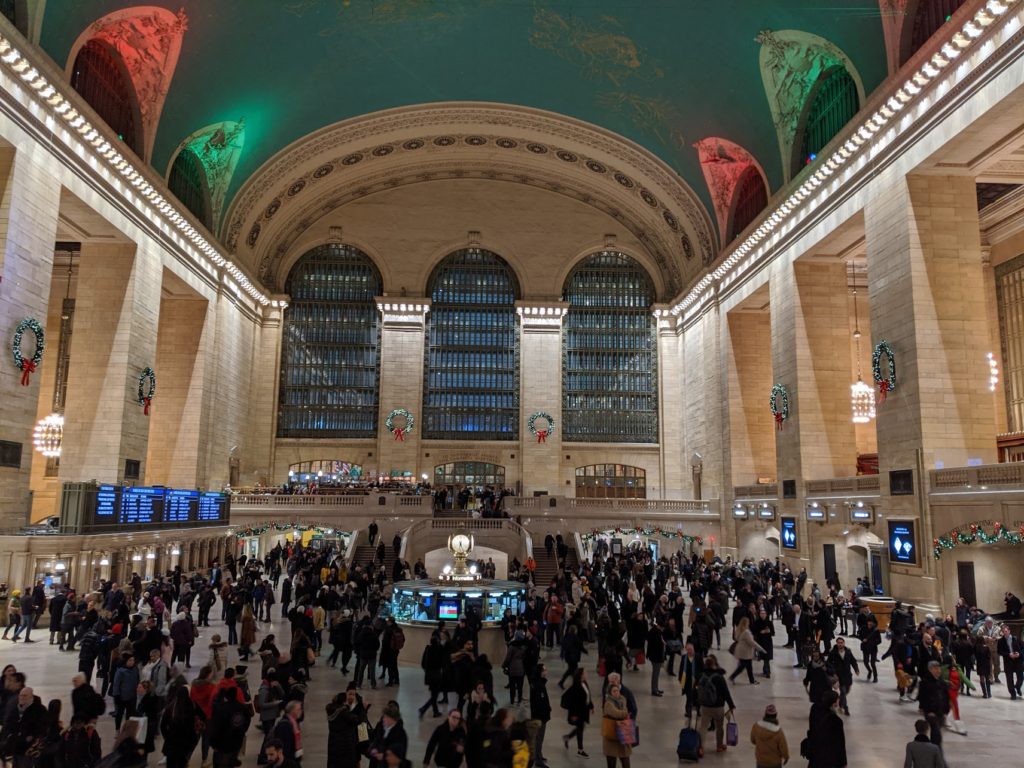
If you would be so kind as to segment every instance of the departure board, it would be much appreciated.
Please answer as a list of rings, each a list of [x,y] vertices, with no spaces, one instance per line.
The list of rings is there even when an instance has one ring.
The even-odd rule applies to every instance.
[[[138,531],[228,525],[230,517],[230,495],[225,493],[160,487],[137,487],[114,485],[72,484],[78,491],[80,512],[66,516],[62,507],[61,532],[81,534],[121,531]]]

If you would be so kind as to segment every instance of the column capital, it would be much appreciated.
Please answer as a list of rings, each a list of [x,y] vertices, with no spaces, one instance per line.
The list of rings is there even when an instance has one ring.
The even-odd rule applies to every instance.
[[[540,333],[548,332],[553,333],[560,332],[562,321],[569,309],[569,303],[562,301],[516,301],[515,306],[522,325],[523,332]]]
[[[653,304],[651,311],[657,321],[657,328],[659,336],[674,336],[678,335],[681,324],[680,317],[672,313],[670,304]]]
[[[426,298],[399,298],[380,296],[375,298],[378,309],[381,313],[385,328],[405,328],[422,329],[426,321],[426,316],[431,306],[431,300]]]

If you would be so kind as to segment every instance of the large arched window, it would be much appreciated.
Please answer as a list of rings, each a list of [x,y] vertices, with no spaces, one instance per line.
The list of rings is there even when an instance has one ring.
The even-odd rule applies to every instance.
[[[966,0],[918,0],[909,37],[909,45],[904,48],[901,63],[904,63],[936,33],[964,3]]]
[[[144,146],[141,116],[138,103],[130,77],[119,55],[107,44],[98,40],[90,40],[78,51],[72,71],[71,85],[86,101],[130,149],[142,158]]]
[[[729,230],[729,241],[739,234],[763,211],[767,204],[767,192],[764,181],[757,167],[752,165],[741,175],[734,192],[734,199]]]
[[[289,275],[286,289],[292,300],[285,312],[281,359],[278,428],[279,437],[375,437],[378,411],[379,354],[380,333],[375,297],[381,294],[382,285],[378,270],[367,256],[357,249],[347,245],[331,244],[314,248],[298,261]]]
[[[170,190],[186,208],[196,216],[207,228],[211,228],[210,194],[205,169],[196,154],[191,149],[182,149],[175,158],[168,177],[168,185]]]
[[[515,302],[519,295],[518,281],[511,267],[495,253],[471,247],[446,257],[431,276],[427,291],[432,301],[426,338],[423,419],[423,437],[433,439],[516,440],[518,435],[518,339]]]
[[[856,83],[845,67],[837,66],[823,73],[813,92],[813,97],[806,109],[806,116],[803,124],[800,154],[794,169],[794,175],[800,171],[803,166],[813,161],[817,155],[848,122],[852,119],[859,109],[859,98]]]
[[[649,275],[635,260],[619,252],[605,251],[589,257],[576,268],[565,283],[564,298],[571,304],[565,320],[563,339],[563,435],[565,441],[655,443],[658,439],[658,408],[656,323],[651,311],[654,289]]]
[[[646,498],[646,471],[639,467],[617,464],[599,464],[576,468],[576,498]]]

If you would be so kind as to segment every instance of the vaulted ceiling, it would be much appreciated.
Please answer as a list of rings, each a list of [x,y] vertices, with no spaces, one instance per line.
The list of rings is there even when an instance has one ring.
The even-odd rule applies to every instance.
[[[666,161],[713,211],[695,143],[716,136],[744,148],[763,168],[773,190],[785,180],[778,138],[759,63],[762,30],[796,30],[825,38],[850,59],[869,94],[887,74],[879,0],[589,0],[585,2],[512,0],[161,0],[153,4],[172,14],[184,11],[179,54],[172,76],[154,87],[167,91],[152,143],[152,165],[163,174],[178,145],[200,128],[244,118],[245,140],[226,194],[225,206],[258,168],[289,143],[334,122],[387,108],[441,101],[478,100],[537,107],[588,121],[634,141]],[[91,25],[105,15],[137,6],[123,0],[46,0],[40,43],[61,67]],[[148,65],[158,67],[171,58],[165,49]]]

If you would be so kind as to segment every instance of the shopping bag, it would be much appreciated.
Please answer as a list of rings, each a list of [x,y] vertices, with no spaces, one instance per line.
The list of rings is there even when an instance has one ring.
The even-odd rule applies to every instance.
[[[614,721],[616,730],[617,740],[620,744],[632,746],[635,739],[635,724],[632,718],[628,718]]]
[[[726,727],[726,740],[727,746],[737,746],[739,741],[739,732],[738,725],[734,720],[730,719]]]

